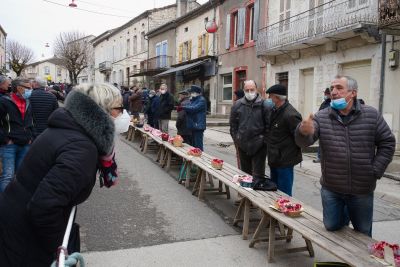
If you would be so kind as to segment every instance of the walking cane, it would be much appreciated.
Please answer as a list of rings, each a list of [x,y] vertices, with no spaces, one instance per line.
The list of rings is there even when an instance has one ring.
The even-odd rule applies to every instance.
[[[74,266],[79,262],[81,267],[84,267],[84,263],[83,258],[80,253],[73,253],[69,256],[67,248],[72,226],[73,223],[76,210],[76,206],[74,206],[71,211],[70,214],[65,234],[63,240],[62,244],[58,249],[58,257],[54,263],[50,266],[53,267],[57,267]],[[68,257],[68,258],[66,262],[66,257]]]

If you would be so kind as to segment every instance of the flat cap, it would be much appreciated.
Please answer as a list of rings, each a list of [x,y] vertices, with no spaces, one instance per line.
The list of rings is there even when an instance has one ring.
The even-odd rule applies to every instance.
[[[276,84],[272,86],[265,92],[269,94],[274,94],[278,95],[287,96],[287,89],[284,85],[278,84]]]

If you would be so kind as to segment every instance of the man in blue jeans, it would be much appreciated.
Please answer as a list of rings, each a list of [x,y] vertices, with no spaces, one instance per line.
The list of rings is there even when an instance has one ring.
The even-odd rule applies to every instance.
[[[294,177],[293,170],[294,166],[302,161],[302,156],[301,149],[296,145],[294,137],[295,129],[302,119],[300,113],[291,105],[287,99],[287,88],[283,85],[277,84],[270,87],[266,92],[270,96],[267,100],[267,105],[271,108],[269,128],[267,130],[268,164],[270,168],[270,178],[276,183],[279,190],[291,196]]]
[[[12,93],[8,96],[4,96],[0,98],[0,120],[1,124],[0,131],[0,143],[2,144],[3,160],[2,158],[3,170],[0,180],[0,192],[3,192],[6,188],[8,184],[13,178],[17,169],[21,163],[28,150],[33,137],[33,122],[31,109],[29,99],[32,89],[29,80],[18,77],[12,81]]]
[[[320,181],[322,186],[321,194],[323,209],[323,219],[326,230],[333,231],[340,229],[351,221],[354,229],[372,237],[372,228],[374,191],[376,187],[376,181],[382,177],[386,168],[391,161],[395,150],[395,139],[389,127],[381,115],[375,108],[361,104],[357,97],[358,86],[356,80],[348,76],[336,76],[330,87],[332,100],[329,107],[320,111],[314,116],[310,114],[309,118],[301,122],[296,131],[296,142],[299,146],[304,147],[312,145],[318,138],[321,150],[321,164],[322,176]]]

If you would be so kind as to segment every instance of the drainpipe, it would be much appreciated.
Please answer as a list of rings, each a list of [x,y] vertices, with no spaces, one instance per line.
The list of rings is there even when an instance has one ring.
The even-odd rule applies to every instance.
[[[386,33],[382,33],[382,39],[381,58],[381,73],[380,85],[379,104],[379,112],[382,113],[383,111],[384,92],[385,75],[385,71],[386,53]]]

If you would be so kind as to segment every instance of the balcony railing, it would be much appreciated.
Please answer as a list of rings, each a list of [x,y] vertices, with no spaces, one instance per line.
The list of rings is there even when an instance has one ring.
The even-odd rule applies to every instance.
[[[172,57],[170,56],[164,55],[160,55],[162,56],[158,56],[145,60],[140,63],[140,68],[141,72],[152,71],[160,70],[165,69],[170,67],[172,62]]]
[[[379,0],[379,26],[382,27],[392,26],[393,25],[400,24],[400,5],[399,1],[395,0]]]
[[[257,43],[257,54],[262,55],[275,50],[285,49],[285,47],[289,47],[294,44],[308,43],[309,40],[333,36],[339,33],[350,31],[361,25],[378,25],[377,5],[376,0],[333,0],[294,16],[271,25],[259,31]]]
[[[102,72],[111,71],[112,67],[112,65],[110,61],[106,61],[99,63],[99,71]]]

